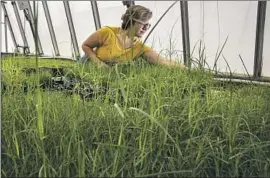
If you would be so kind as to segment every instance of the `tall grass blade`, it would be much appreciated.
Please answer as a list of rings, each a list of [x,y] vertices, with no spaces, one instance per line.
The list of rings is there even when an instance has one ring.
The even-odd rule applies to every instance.
[[[213,67],[213,71],[214,70],[217,72],[216,66],[217,68],[217,62],[226,44],[228,39],[228,36],[227,36],[225,41],[223,45],[222,46],[221,50],[218,52],[217,50],[216,56]]]

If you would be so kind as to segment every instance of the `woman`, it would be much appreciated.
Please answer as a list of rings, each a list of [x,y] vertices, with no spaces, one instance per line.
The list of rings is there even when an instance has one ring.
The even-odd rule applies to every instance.
[[[125,14],[121,17],[122,23],[121,27],[104,27],[98,30],[87,38],[82,45],[82,48],[85,53],[85,55],[82,60],[86,60],[90,59],[94,62],[100,66],[104,66],[106,67],[114,63],[122,63],[135,60],[137,57],[141,56],[149,62],[153,64],[158,64],[170,66],[176,66],[184,68],[184,66],[175,61],[167,60],[161,56],[155,51],[149,47],[143,44],[141,38],[150,27],[151,26],[149,22],[152,17],[152,13],[149,9],[139,5],[133,5],[126,10]]]

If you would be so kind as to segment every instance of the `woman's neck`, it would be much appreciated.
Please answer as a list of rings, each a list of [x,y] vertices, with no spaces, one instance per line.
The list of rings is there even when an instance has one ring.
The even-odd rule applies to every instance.
[[[139,37],[135,36],[135,32],[131,29],[127,29],[125,30],[121,29],[120,32],[121,37],[125,38],[123,39],[131,40],[133,38],[135,40],[139,39],[137,38]]]

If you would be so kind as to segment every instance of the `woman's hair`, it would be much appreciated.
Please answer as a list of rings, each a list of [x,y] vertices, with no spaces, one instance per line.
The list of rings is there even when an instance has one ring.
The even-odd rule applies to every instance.
[[[151,17],[152,19],[152,12],[147,8],[140,5],[132,5],[126,10],[125,14],[123,14],[121,19],[122,21],[122,23],[121,28],[125,30],[129,28],[130,26],[134,24],[133,19],[144,21],[149,20]]]

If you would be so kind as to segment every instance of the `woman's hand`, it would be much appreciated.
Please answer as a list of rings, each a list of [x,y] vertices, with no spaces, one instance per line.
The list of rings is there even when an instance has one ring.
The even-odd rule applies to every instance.
[[[98,65],[98,68],[110,68],[112,66],[110,66],[103,62],[103,63],[96,64]]]
[[[174,60],[170,60],[166,59],[158,54],[156,51],[152,50],[149,51],[144,53],[144,57],[145,57],[147,61],[153,64],[156,64],[165,65],[169,67],[175,67],[183,69],[187,69],[187,67],[185,65],[181,64],[178,62]]]
[[[99,38],[98,32],[96,32],[92,34],[83,42],[82,47],[82,48],[84,52],[89,58],[93,62],[99,67],[109,67],[109,65],[105,64],[96,54],[94,50],[94,48],[96,48],[102,46],[104,44],[104,40],[103,42],[102,39]]]

